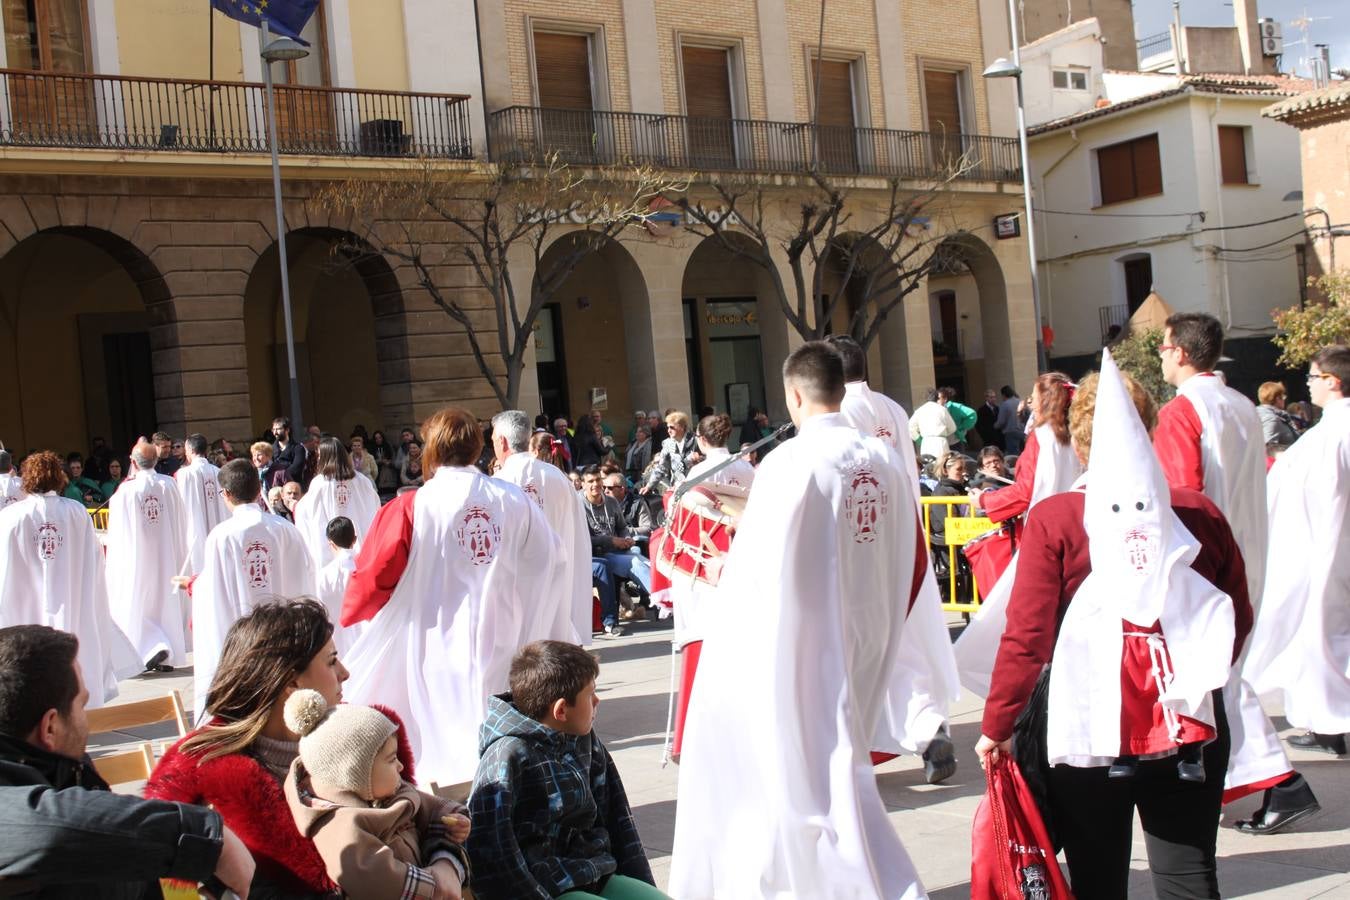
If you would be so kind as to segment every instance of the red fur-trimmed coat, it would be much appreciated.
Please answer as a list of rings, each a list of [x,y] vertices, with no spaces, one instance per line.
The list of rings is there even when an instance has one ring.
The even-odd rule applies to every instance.
[[[337,886],[327,877],[325,865],[313,843],[298,832],[282,787],[261,762],[247,753],[237,753],[202,762],[200,754],[187,755],[178,748],[184,738],[169,749],[157,764],[145,788],[144,797],[213,807],[252,853],[258,870],[254,880],[275,889],[282,896],[293,894],[340,896]],[[397,725],[397,750],[405,780],[412,782],[415,764],[402,720],[390,708],[375,706]]]

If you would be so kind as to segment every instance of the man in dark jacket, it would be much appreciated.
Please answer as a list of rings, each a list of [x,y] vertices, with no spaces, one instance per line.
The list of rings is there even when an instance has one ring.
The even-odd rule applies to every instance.
[[[983,404],[976,410],[977,420],[976,431],[985,447],[996,447],[1002,449],[1002,434],[996,426],[999,412],[998,395],[994,390],[990,389],[985,391]]]
[[[289,418],[279,417],[272,422],[272,434],[274,439],[273,456],[272,484],[263,487],[279,486],[292,481],[303,484],[307,454],[305,446],[293,439]]]
[[[161,898],[160,877],[227,887],[246,898],[255,865],[241,841],[224,826],[218,814],[203,807],[112,794],[85,754],[88,729],[85,707],[88,696],[76,658],[79,643],[73,635],[44,626],[28,625],[0,629],[0,896],[126,900]]]

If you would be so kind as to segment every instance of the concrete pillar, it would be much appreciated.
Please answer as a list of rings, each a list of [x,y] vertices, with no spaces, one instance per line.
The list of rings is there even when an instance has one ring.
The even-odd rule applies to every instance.
[[[984,67],[1000,57],[1011,58],[1011,32],[1008,17],[1008,4],[1002,0],[979,0],[979,12],[982,28],[983,66],[977,60],[972,67],[971,78],[980,78]],[[1017,137],[1016,114],[1016,89],[1015,80],[1011,78],[984,79],[990,133],[995,136]]]
[[[623,297],[624,333],[632,397],[654,397],[659,408],[672,407],[689,412],[691,405],[683,320],[682,287],[683,270],[689,254],[678,252],[668,245],[651,242],[634,242],[623,246],[637,264],[638,273],[628,273],[616,268],[615,275]]]
[[[404,19],[409,84],[412,91],[466,94],[474,98],[470,103],[470,129],[475,155],[480,157],[485,149],[487,105],[482,95],[477,39],[473,30],[463,27],[463,23],[473,21],[474,0],[404,0]]]
[[[653,52],[658,40],[654,0],[623,0],[623,13],[631,111],[635,112],[660,114],[665,112],[659,54]]]
[[[792,52],[788,37],[787,24],[788,19],[785,0],[759,0],[757,6],[762,69],[767,118],[771,121],[791,122],[796,120],[794,91],[791,66]]]
[[[902,7],[900,3],[879,2],[874,5],[878,43],[884,50],[879,56],[881,79],[881,88],[885,121],[881,127],[904,130],[912,128],[908,98],[906,69],[908,58],[905,48]]]
[[[488,110],[496,110],[512,105],[513,97],[507,39],[506,4],[501,2],[478,3],[478,39],[481,46],[482,74],[483,82],[482,91],[484,104]]]
[[[872,377],[873,384],[911,411],[923,401],[923,394],[929,388],[936,386],[932,349],[932,336],[928,300],[927,279],[924,279],[887,318],[878,337],[882,350],[880,378]]]
[[[530,288],[534,275],[534,258],[530,248],[517,244],[512,247],[509,259],[510,271],[517,298],[517,307],[522,317],[527,310],[530,298]],[[524,357],[518,396],[518,407],[532,417],[541,410],[541,397],[538,378],[534,339],[532,335]]]

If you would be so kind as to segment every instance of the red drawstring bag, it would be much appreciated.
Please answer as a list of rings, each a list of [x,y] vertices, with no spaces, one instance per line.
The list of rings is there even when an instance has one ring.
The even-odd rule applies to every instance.
[[[986,772],[987,790],[975,814],[972,835],[971,895],[974,900],[1073,900],[1073,895],[1060,868],[1035,802],[1015,762],[1004,754],[999,754],[998,761],[990,764]]]

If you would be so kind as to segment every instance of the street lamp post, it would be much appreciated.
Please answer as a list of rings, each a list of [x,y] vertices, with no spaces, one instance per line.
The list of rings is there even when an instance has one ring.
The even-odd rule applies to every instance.
[[[297,373],[286,241],[286,232],[282,200],[275,104],[271,65],[275,62],[301,59],[308,55],[306,48],[292,38],[282,37],[270,41],[267,20],[263,18],[260,24],[259,35],[260,53],[263,63],[268,124],[268,141],[270,150],[281,286],[289,380],[290,417],[293,435],[302,427],[302,413]]]
[[[1021,157],[1024,200],[1026,212],[1026,234],[1030,268],[1031,286],[1035,326],[1038,372],[1048,371],[1048,362],[1043,337],[1033,209],[1029,153],[1020,57],[1019,38],[1016,15],[1015,0],[1009,0],[1009,10],[1012,44],[1012,61],[1002,58],[997,59],[982,72],[985,78],[1011,77],[1015,79],[1017,100],[1017,123]]]

